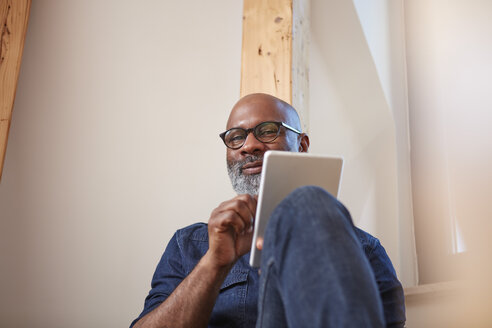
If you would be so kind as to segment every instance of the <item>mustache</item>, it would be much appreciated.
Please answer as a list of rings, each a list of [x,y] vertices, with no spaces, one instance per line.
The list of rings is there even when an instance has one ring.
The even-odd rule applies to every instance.
[[[250,155],[252,156],[248,156],[243,160],[235,162],[235,165],[241,165],[238,167],[242,169],[243,166],[249,163],[263,160],[263,155],[258,155],[260,156],[254,155]]]
[[[236,161],[232,161],[228,162],[228,164],[229,168],[236,172],[236,174],[242,174],[242,172],[243,166],[249,163],[258,161],[262,161],[264,156],[262,155],[251,155],[246,157],[242,160]]]
[[[244,165],[248,163],[259,161],[262,161],[263,159],[263,155],[255,156],[257,155],[254,155],[246,157],[244,161],[242,161],[240,162]]]

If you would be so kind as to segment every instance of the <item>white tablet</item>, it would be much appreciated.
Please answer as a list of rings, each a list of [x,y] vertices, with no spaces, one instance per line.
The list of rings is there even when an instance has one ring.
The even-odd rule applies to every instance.
[[[343,165],[343,158],[321,155],[315,155],[307,153],[298,153],[283,151],[268,151],[264,155],[259,193],[254,228],[254,232],[250,256],[250,265],[253,267],[259,267],[261,262],[261,251],[256,248],[256,242],[259,237],[263,237],[269,219],[273,211],[282,200],[298,187],[309,185],[313,185],[321,187],[337,198],[340,184]]]

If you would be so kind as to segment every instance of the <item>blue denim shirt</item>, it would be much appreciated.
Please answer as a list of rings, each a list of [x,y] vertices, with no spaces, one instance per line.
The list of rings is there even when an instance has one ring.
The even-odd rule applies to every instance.
[[[157,267],[153,277],[149,294],[146,298],[143,311],[131,326],[143,316],[161,304],[193,269],[208,249],[208,234],[207,225],[203,223],[198,223],[177,231],[169,243]],[[209,327],[255,327],[259,287],[259,277],[258,270],[249,266],[249,254],[246,254],[237,261],[222,285],[209,322]],[[387,327],[404,327],[405,314],[403,290],[390,260],[378,239],[363,231],[356,228],[361,244],[373,270],[382,300]]]

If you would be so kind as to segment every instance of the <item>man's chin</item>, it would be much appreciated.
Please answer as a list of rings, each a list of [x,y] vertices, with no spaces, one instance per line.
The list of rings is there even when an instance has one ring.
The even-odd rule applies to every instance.
[[[257,195],[259,190],[260,180],[261,176],[261,173],[246,175],[242,175],[242,179],[233,181],[233,188],[237,194],[246,194]]]

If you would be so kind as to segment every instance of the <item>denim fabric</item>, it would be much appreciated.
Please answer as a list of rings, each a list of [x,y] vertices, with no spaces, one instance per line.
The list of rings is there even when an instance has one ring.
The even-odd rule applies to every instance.
[[[338,305],[359,306],[367,300],[374,300],[376,310],[353,311],[347,314],[347,324],[354,318],[365,320],[383,307],[385,323],[387,327],[404,327],[405,317],[403,290],[392,265],[384,249],[376,238],[353,226],[348,211],[337,201],[330,196],[322,196],[311,209],[318,214],[315,208],[323,207],[325,212],[336,213],[342,227],[344,234],[333,233],[330,237],[330,246],[324,247],[299,248],[297,257],[305,258],[310,265],[308,270],[301,271],[285,280],[279,275],[284,267],[289,269],[298,265],[289,258],[282,262],[272,262],[272,252],[283,253],[270,246],[269,238],[265,240],[262,262],[270,260],[270,264],[262,264],[262,298],[259,303],[260,276],[257,270],[249,266],[249,254],[242,256],[234,266],[222,285],[209,322],[209,327],[255,327],[258,314],[258,302],[263,320],[267,314],[276,322],[275,327],[283,327],[283,319],[299,315],[298,320],[307,320],[303,326],[314,327],[313,320],[324,320],[327,314],[340,309]],[[133,324],[164,301],[187,275],[191,272],[208,248],[208,237],[207,224],[198,223],[177,231],[170,241],[157,267],[152,280],[150,292],[146,298],[143,311]],[[283,240],[282,245],[288,245],[291,237],[301,236],[291,241],[313,242],[322,244],[327,241],[318,240],[306,234],[292,234],[303,230],[311,224],[309,219],[299,228],[299,220],[292,220],[292,224],[281,225],[273,216],[267,232],[279,231],[273,234],[277,240]],[[273,215],[279,218],[285,216],[285,212],[296,212],[298,207],[306,208],[305,202],[289,204],[285,200]],[[305,295],[318,295],[327,304],[337,303],[336,308],[324,308],[319,303],[318,311],[309,312],[316,309],[316,304],[303,302]],[[329,259],[322,262],[334,262],[343,264],[342,270],[335,265],[329,270],[318,265],[325,255]],[[319,318],[310,315],[304,318],[301,313],[321,312]],[[275,288],[283,283],[288,285],[284,295],[274,295],[281,293],[282,288]],[[343,238],[342,244],[329,251],[333,241],[337,242]],[[289,311],[284,311],[285,299],[292,299],[296,302],[285,307]],[[311,273],[309,278],[298,278],[305,272]],[[337,270],[339,280],[330,281]],[[354,269],[350,265],[354,260],[360,267]],[[350,250],[343,250],[345,243],[351,244]],[[310,195],[306,198],[314,202],[317,196]],[[319,226],[310,226],[311,231],[318,230]],[[371,327],[353,323],[353,327]],[[379,299],[374,297],[374,288],[379,295]],[[324,288],[329,285],[330,292],[326,293]],[[371,288],[359,288],[371,284]],[[330,302],[332,295],[337,301]],[[320,282],[310,287],[313,281]],[[328,226],[337,220],[330,220]],[[269,227],[276,224],[278,229]],[[321,190],[320,194],[328,195]]]
[[[292,193],[276,208],[267,226],[261,264],[262,272],[260,279],[259,312],[256,328],[293,327],[314,327],[322,328],[365,327],[385,327],[382,303],[371,266],[358,239],[349,214],[343,206],[335,198],[319,187],[310,186],[301,188]]]

